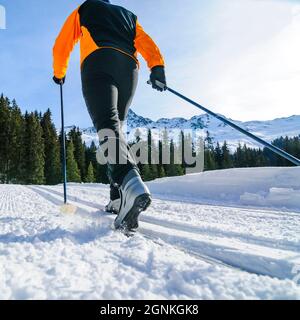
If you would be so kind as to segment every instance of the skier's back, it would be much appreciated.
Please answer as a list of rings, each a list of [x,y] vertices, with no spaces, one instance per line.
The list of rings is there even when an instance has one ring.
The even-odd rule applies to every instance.
[[[117,154],[108,154],[108,174],[111,184],[111,201],[106,210],[119,213],[115,223],[116,228],[124,227],[131,230],[139,225],[137,219],[140,212],[147,209],[151,201],[150,192],[142,181],[136,164],[132,156],[128,156],[128,147],[121,130],[122,124],[126,117],[135,92],[138,80],[138,67],[137,52],[141,53],[151,70],[151,80],[155,89],[162,91],[160,87],[154,85],[156,80],[165,84],[164,60],[158,48],[150,37],[146,34],[133,13],[122,7],[110,4],[108,0],[87,0],[70,15],[57,39],[53,50],[54,62],[54,81],[59,84],[64,83],[70,54],[79,39],[81,43],[81,71],[83,94],[94,125],[98,132],[101,144],[112,141],[117,142]]]

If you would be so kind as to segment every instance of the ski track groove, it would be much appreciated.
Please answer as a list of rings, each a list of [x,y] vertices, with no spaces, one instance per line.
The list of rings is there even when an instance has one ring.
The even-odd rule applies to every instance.
[[[265,275],[255,272],[247,271],[242,269],[237,266],[231,265],[215,258],[203,255],[198,252],[191,250],[184,246],[180,246],[179,244],[174,245],[173,243],[169,243],[166,238],[161,235],[159,236],[152,232],[144,228],[140,228],[138,233],[148,240],[160,246],[170,245],[180,251],[206,262],[210,264],[215,264],[232,269],[246,272],[251,273],[258,275]],[[56,198],[54,198],[48,193],[52,193],[62,198],[63,194],[53,190],[43,187],[35,188],[37,187],[28,187],[32,190],[44,198],[44,199],[57,205],[61,204],[62,202]],[[108,214],[104,211],[104,207],[101,209],[97,207],[90,206],[94,209],[99,209],[102,211],[95,217],[100,218],[106,217],[113,222],[114,220],[114,216]],[[80,208],[77,215],[89,215],[90,217],[90,212],[84,209]],[[76,197],[68,196],[70,200],[79,203],[84,202],[86,205],[87,201],[82,201]],[[43,189],[47,193],[41,191],[37,189]]]
[[[153,225],[162,226],[173,229],[181,231],[186,231],[190,233],[212,235],[210,236],[229,237],[227,238],[233,237],[241,241],[257,245],[263,245],[264,247],[268,247],[276,249],[288,250],[290,251],[299,252],[300,243],[296,243],[291,241],[285,241],[288,245],[280,243],[280,241],[273,240],[265,237],[261,237],[249,235],[245,236],[244,234],[232,231],[222,231],[215,228],[210,227],[206,227],[196,226],[183,222],[177,222],[167,221],[150,216],[146,214],[141,215],[141,221],[146,222]],[[106,208],[103,206],[99,206],[94,203],[83,200],[76,196],[68,195],[69,199],[76,202],[89,206],[96,209],[103,210]],[[63,193],[57,191],[46,187],[40,187],[40,188],[62,197]],[[246,209],[243,211],[253,213],[253,211]],[[279,217],[274,217],[274,211],[272,219]],[[273,214],[268,212],[266,213]],[[175,199],[173,202],[175,203]]]
[[[233,269],[258,275],[273,277],[273,278],[286,279],[285,275],[281,275],[279,269],[277,274],[273,274],[271,270],[262,265],[259,270],[250,266],[242,265],[234,261],[236,258],[233,254],[232,258],[224,257],[218,253],[218,245],[213,245],[201,240],[199,241],[192,239],[185,238],[181,236],[173,236],[166,233],[157,231],[150,228],[145,228],[144,226],[139,229],[139,233],[154,243],[161,245],[170,245],[183,252],[211,264],[216,264]],[[196,231],[193,226],[186,224],[182,225],[177,223],[164,222],[161,220],[144,216],[140,220],[149,225],[166,228],[176,228],[189,233]],[[103,212],[104,208],[103,206],[95,206],[95,203],[90,202],[83,200],[76,196],[69,196],[69,199],[75,203],[90,207],[93,210],[102,211],[103,215],[98,215],[99,218],[105,216],[114,219]],[[41,195],[49,201],[49,193],[57,196],[62,200],[63,193],[57,191],[46,187],[33,187],[32,189]],[[80,213],[90,214],[89,210],[80,208]],[[203,249],[198,249],[204,246],[208,247],[204,251],[211,253],[212,254],[203,254]],[[56,199],[56,204],[61,203],[61,200]],[[195,232],[198,233],[205,232],[205,229]],[[279,249],[278,242],[274,248]],[[247,238],[238,240],[246,240],[249,242]],[[264,240],[260,240],[265,246]],[[225,247],[225,249],[230,250],[230,248]],[[272,242],[269,242],[272,248]],[[41,189],[45,191],[41,193]],[[256,246],[259,242],[255,242]],[[272,263],[272,258],[269,263]]]
[[[15,211],[16,205],[15,207],[15,202],[13,196],[13,195],[9,190],[9,188],[8,188],[0,194],[0,211],[6,212],[8,213],[12,213]]]
[[[245,205],[243,206],[238,204],[232,203],[224,203],[216,201],[209,201],[205,199],[201,199],[201,201],[197,201],[194,199],[184,198],[180,198],[176,196],[162,196],[161,194],[157,194],[153,193],[156,198],[163,201],[186,204],[191,205],[203,205],[211,207],[219,207],[231,209],[239,209],[247,213],[252,213],[259,210],[259,214],[263,214],[263,217],[268,216],[273,218],[275,212],[277,217],[286,215],[298,217],[300,212],[295,213],[295,209],[288,209],[284,208],[278,211],[271,207],[257,207],[249,205]],[[95,188],[90,187],[91,190]]]

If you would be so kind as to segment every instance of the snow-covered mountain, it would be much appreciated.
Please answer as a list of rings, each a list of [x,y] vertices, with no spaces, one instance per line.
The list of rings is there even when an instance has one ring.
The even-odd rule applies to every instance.
[[[141,131],[146,135],[147,130],[151,129],[155,132],[166,128],[170,129],[171,135],[175,136],[178,135],[180,130],[202,130],[205,134],[208,131],[214,142],[222,142],[226,140],[232,148],[236,147],[240,141],[241,144],[246,143],[250,146],[257,147],[258,145],[256,142],[252,141],[227,125],[223,124],[218,120],[206,114],[195,116],[190,119],[178,118],[166,119],[168,118],[163,118],[156,121],[143,117],[130,110],[128,115],[127,128],[130,138],[132,138],[137,128],[141,128]],[[253,121],[245,122],[232,120],[237,124],[247,130],[270,142],[275,139],[283,135],[292,137],[300,135],[300,115],[294,115],[289,117],[276,119],[268,121]],[[82,129],[84,141],[89,144],[93,141],[97,142],[97,136],[94,128]],[[154,133],[154,138],[157,134],[159,133]]]

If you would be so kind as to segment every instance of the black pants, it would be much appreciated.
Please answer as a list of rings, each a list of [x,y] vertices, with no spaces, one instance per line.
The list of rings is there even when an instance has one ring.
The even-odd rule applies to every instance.
[[[131,58],[122,53],[112,49],[101,49],[92,53],[83,63],[81,69],[82,85],[83,93],[88,110],[97,131],[109,129],[114,133],[114,138],[107,135],[106,140],[100,141],[100,147],[110,139],[115,139],[117,151],[116,162],[112,163],[108,163],[108,176],[112,184],[121,184],[125,176],[132,169],[137,167],[133,157],[129,157],[125,164],[119,160],[125,157],[125,152],[127,157],[128,146],[122,131],[122,122],[126,119],[128,111],[135,93],[138,81],[138,67],[135,61]]]

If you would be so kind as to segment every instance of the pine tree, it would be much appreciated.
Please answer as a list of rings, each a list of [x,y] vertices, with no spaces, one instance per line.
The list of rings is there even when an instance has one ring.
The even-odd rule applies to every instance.
[[[165,132],[163,137],[158,142],[159,161],[159,164],[157,169],[158,171],[158,176],[159,178],[163,178],[167,176],[166,173],[166,169],[168,165],[163,163],[163,159],[162,155],[168,147],[169,149],[169,143],[168,136],[167,132]],[[169,150],[168,151],[169,153]]]
[[[208,149],[212,150],[214,149],[214,145],[213,144],[214,140],[211,136],[209,132],[210,131],[206,131],[206,133],[205,144]]]
[[[107,165],[101,165],[97,163],[95,171],[96,181],[97,183],[108,184],[110,183],[109,179],[107,175]]]
[[[226,141],[225,141],[222,147],[222,168],[228,169],[233,167],[233,165],[230,152]]]
[[[161,165],[159,165],[158,168],[158,176],[159,178],[163,178],[166,177],[166,174],[163,166]]]
[[[60,147],[55,127],[52,121],[51,111],[48,109],[43,115],[41,120],[41,124],[43,131],[43,136],[45,147],[45,163],[44,172],[46,184],[53,185],[57,184],[61,182],[61,175],[60,152]]]
[[[294,144],[293,148],[295,149],[292,150],[292,154],[296,156],[298,158],[300,158],[300,134],[299,136],[294,138]]]
[[[151,158],[152,154],[152,133],[150,129],[148,129],[147,141],[148,149],[148,163],[151,164],[152,164],[152,156]]]
[[[180,164],[176,164],[175,161],[175,155],[176,149],[175,144],[173,140],[171,140],[170,145],[170,163],[167,167],[167,172],[166,170],[167,176],[177,176],[182,175],[184,174],[182,166]]]
[[[250,156],[251,158],[251,149],[246,146],[248,145],[244,144],[243,149],[243,155],[244,167],[250,167],[251,161]]]
[[[149,181],[153,180],[149,164],[143,164],[142,166],[141,175],[144,181]]]
[[[11,139],[10,132],[10,101],[6,98],[2,94],[0,98],[0,182],[4,183],[8,182],[9,160],[10,147],[9,143]]]
[[[151,174],[152,180],[159,178],[158,165],[156,164],[151,164],[150,167]]]
[[[72,140],[67,143],[67,178],[69,182],[81,182],[81,178],[79,168],[74,156],[74,145]]]
[[[264,167],[266,165],[266,161],[263,156],[263,152],[260,148],[256,153],[256,161],[255,166],[260,167]]]
[[[88,148],[88,146],[85,146],[85,155],[86,163],[88,166],[86,168],[86,172],[88,169],[88,167],[91,162],[94,168],[95,168],[97,163],[96,156],[97,148],[94,141],[93,140],[91,144]]]
[[[195,144],[192,137],[191,133],[188,133],[184,135],[184,144],[183,142],[184,150],[184,167],[187,168],[191,168],[195,167],[195,158],[196,154],[195,149]]]
[[[159,157],[159,151],[153,138],[152,137],[152,133],[150,129],[148,131],[148,160],[150,168],[152,180],[153,180],[159,177],[158,173]]]
[[[10,146],[8,155],[9,159],[8,180],[11,183],[15,183],[22,182],[22,178],[24,175],[24,169],[22,166],[22,159],[24,152],[24,137],[25,125],[24,118],[19,107],[18,106],[15,100],[13,100],[12,105],[10,109],[10,118],[9,125],[10,129],[9,140],[9,146]]]
[[[99,183],[108,184],[109,184],[109,181],[106,173],[107,171],[107,166],[105,165],[101,165],[97,162],[96,157],[97,148],[93,140],[91,144],[89,147],[85,146],[85,157],[86,161],[84,161],[88,164],[92,163],[94,172],[95,182]],[[86,167],[86,172],[88,172],[88,167]]]
[[[205,156],[204,154],[205,160],[205,170],[214,170],[216,169],[216,165],[214,157],[214,151],[211,149],[206,149],[205,152]]]
[[[244,167],[245,163],[243,150],[241,144],[239,143],[237,148],[234,154],[234,166],[236,167],[240,167],[238,168]]]
[[[85,181],[87,183],[94,183],[95,181],[94,168],[92,162],[90,162],[87,170],[87,173]]]
[[[45,182],[44,175],[44,141],[42,137],[43,133],[37,113],[25,114],[25,123],[24,151],[25,151],[23,156],[25,175],[25,179],[26,184],[42,184]]]
[[[84,181],[86,174],[86,169],[85,150],[85,146],[82,140],[82,134],[79,129],[80,128],[73,128],[69,133],[68,135],[70,140],[72,140],[74,147],[74,156],[78,166],[79,170],[80,170],[81,180]]]
[[[162,139],[160,144],[159,147],[161,155],[161,162],[167,175],[168,175],[168,168],[171,162],[170,147],[170,142],[169,135],[167,129],[164,129],[162,135]]]
[[[222,150],[219,143],[218,141],[215,149],[214,156],[217,170],[218,169],[223,169],[223,163]]]
[[[147,141],[148,143],[148,160],[149,164],[155,165],[159,164],[159,153],[158,146],[152,135],[152,132],[149,128],[148,133]]]
[[[183,168],[186,166],[185,160],[184,157],[184,152],[185,152],[184,148],[185,138],[184,131],[181,131],[179,135],[177,151],[178,152],[178,156],[177,157]]]

